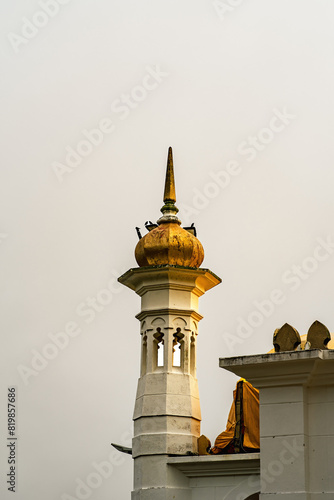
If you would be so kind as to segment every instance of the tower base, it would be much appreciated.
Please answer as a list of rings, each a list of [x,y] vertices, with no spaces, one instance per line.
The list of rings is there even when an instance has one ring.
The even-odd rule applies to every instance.
[[[131,494],[131,500],[191,500],[191,490],[189,487],[189,480],[184,474],[168,464],[169,455],[155,455],[153,456],[142,456],[134,459],[134,490]]]

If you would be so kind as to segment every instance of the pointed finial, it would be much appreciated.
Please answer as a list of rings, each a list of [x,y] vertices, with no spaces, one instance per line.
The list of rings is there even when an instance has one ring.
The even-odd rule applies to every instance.
[[[286,323],[280,328],[275,330],[273,338],[273,342],[275,350],[275,352],[287,351],[291,351],[296,350],[301,343],[301,339],[299,334],[297,330],[287,323]]]
[[[181,222],[176,215],[178,213],[178,209],[175,205],[176,200],[175,185],[173,162],[172,148],[169,146],[168,154],[166,174],[165,182],[164,199],[164,206],[160,209],[163,215],[157,222],[158,224],[166,222],[174,222],[181,225]]]
[[[169,201],[176,203],[175,183],[173,165],[173,160],[172,147],[169,147],[166,173],[165,186],[164,197],[164,201],[165,203]]]

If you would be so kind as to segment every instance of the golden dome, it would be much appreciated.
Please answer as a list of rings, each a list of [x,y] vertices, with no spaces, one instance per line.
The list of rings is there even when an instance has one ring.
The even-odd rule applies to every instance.
[[[153,229],[140,239],[135,250],[135,257],[139,266],[175,265],[181,266],[198,268],[201,264],[204,258],[204,250],[202,245],[196,237],[185,229],[179,226],[181,223],[175,214],[179,211],[175,205],[176,199],[173,167],[172,148],[169,148],[167,166],[164,199],[165,204],[161,210],[163,215],[157,222],[158,226]]]
[[[173,221],[168,223],[162,223],[139,240],[135,250],[135,256],[139,266],[168,265],[175,265],[198,268],[201,264],[204,258],[204,251],[202,245],[198,239]]]

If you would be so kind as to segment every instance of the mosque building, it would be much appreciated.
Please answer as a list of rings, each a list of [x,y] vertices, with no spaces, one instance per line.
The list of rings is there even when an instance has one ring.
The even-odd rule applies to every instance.
[[[147,223],[147,234],[139,239],[134,253],[139,267],[129,270],[119,278],[120,282],[136,292],[141,298],[141,310],[136,317],[140,323],[141,347],[141,363],[134,412],[134,434],[131,453],[134,460],[134,482],[131,500],[330,500],[334,500],[334,346],[327,328],[317,321],[311,325],[307,336],[301,338],[298,332],[288,324],[275,331],[273,352],[263,354],[219,359],[221,367],[241,377],[237,385],[226,429],[217,437],[214,447],[200,431],[201,413],[196,371],[196,358],[198,325],[202,317],[198,311],[199,297],[221,283],[221,279],[208,269],[200,267],[204,258],[203,246],[197,238],[195,227],[182,228],[177,213],[172,151],[169,147],[162,214],[157,224]]]

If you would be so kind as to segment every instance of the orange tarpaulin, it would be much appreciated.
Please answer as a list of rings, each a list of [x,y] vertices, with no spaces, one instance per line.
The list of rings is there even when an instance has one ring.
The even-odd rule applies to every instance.
[[[259,429],[259,391],[253,387],[250,383],[242,379],[237,384],[237,386],[233,393],[233,402],[229,414],[226,429],[216,439],[215,444],[211,451],[213,454],[226,453],[234,453],[259,450],[260,446]]]

